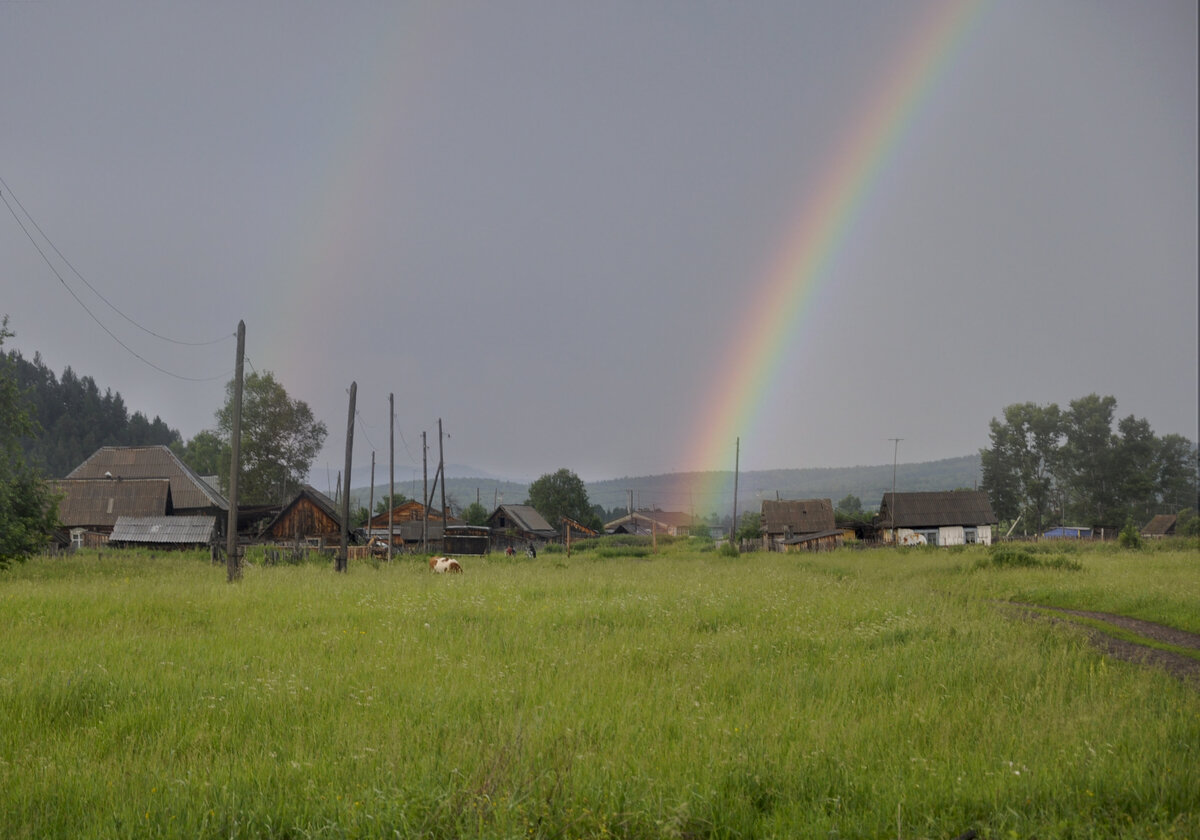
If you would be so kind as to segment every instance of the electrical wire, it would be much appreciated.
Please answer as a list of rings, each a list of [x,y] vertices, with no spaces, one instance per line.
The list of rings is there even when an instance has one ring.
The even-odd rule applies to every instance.
[[[68,292],[92,319],[118,344],[133,356],[148,366],[168,376],[185,381],[198,382],[204,382],[213,381],[228,377],[230,373],[225,373],[207,377],[192,377],[176,373],[166,369],[150,361],[135,351],[118,338],[88,307],[70,286],[66,282],[12,208],[4,194],[0,191],[0,198],[43,259]]]
[[[162,335],[144,326],[126,314],[112,303],[81,274],[45,233],[0,175],[0,185],[7,194],[12,196],[13,200],[43,239],[81,282],[115,312],[128,322],[149,335],[170,343],[186,346],[208,346],[228,340],[236,335],[223,335],[212,340],[195,342],[179,340]],[[49,266],[49,259],[35,241],[34,244]],[[66,285],[62,275],[51,266],[58,279]],[[21,225],[27,236],[33,241],[32,235]],[[16,219],[16,212],[9,206],[10,211]]]

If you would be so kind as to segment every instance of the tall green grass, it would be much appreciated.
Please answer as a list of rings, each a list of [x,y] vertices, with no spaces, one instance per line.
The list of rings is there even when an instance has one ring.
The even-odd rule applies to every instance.
[[[1081,569],[980,565],[988,550],[839,552],[810,556],[692,552],[681,542],[633,559],[601,544],[566,558],[467,560],[464,576],[430,575],[421,558],[380,565],[352,564],[346,576],[318,565],[248,567],[241,584],[225,584],[224,569],[189,555],[106,554],[32,562],[0,575],[0,833],[7,837],[952,837],[971,827],[985,837],[1190,837],[1200,833],[1200,701],[1196,690],[1152,669],[1105,660],[1073,629],[1016,620],[997,601],[1017,600],[1126,612],[1188,626],[1200,612],[1200,573],[1191,551],[1075,553]]]

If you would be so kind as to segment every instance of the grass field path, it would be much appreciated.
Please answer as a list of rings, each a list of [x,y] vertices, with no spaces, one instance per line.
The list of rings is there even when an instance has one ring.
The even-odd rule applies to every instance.
[[[1016,603],[1013,605],[1041,616],[1056,614],[1084,619],[1088,622],[1079,625],[1088,630],[1090,641],[1108,655],[1121,660],[1160,668],[1200,690],[1200,657],[1158,646],[1200,651],[1200,634],[1161,624],[1118,614],[1029,604]],[[1125,631],[1116,636],[1106,630],[1110,627]]]

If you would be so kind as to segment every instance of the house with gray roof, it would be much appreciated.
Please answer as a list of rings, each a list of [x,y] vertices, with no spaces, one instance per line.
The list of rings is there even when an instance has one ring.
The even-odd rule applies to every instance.
[[[514,547],[529,543],[542,544],[558,540],[558,533],[535,508],[529,505],[516,505],[504,504],[497,507],[485,523],[490,527],[493,539],[493,548],[510,545]]]
[[[943,546],[973,544],[991,545],[992,539],[992,527],[999,523],[985,491],[960,490],[956,491],[885,493],[875,522],[883,542],[905,542],[906,537],[914,540],[917,534],[929,545]]]
[[[170,483],[174,515],[207,515],[222,520],[221,514],[228,514],[228,501],[194,471],[180,460],[167,446],[159,445],[142,446],[103,446],[65,477],[69,479],[167,479]],[[132,512],[121,511],[130,515],[137,515]]]

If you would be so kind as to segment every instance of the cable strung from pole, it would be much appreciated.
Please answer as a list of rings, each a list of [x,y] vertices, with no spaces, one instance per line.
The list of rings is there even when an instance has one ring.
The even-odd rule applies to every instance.
[[[8,208],[19,225],[51,270],[58,278],[67,291],[93,320],[118,344],[136,358],[148,366],[168,376],[185,381],[200,382],[213,381],[224,378],[230,374],[222,374],[206,377],[192,377],[178,374],[157,365],[136,352],[117,337],[87,306],[66,282],[48,259],[43,251],[8,203],[7,199],[0,191],[0,199]]]
[[[54,252],[81,282],[115,312],[131,324],[151,336],[170,343],[186,346],[208,346],[222,342],[234,336],[230,333],[211,340],[195,342],[179,340],[162,335],[144,326],[126,314],[112,303],[79,272],[45,233],[1,176],[0,184],[3,188],[0,198],[5,192],[11,196],[24,215]],[[44,260],[61,282],[66,285],[64,278],[51,264],[47,256],[37,243],[5,199],[6,205]]]
[[[373,451],[377,449],[367,433],[367,425],[365,421],[362,417],[361,413],[356,407],[355,414],[363,435]]]

